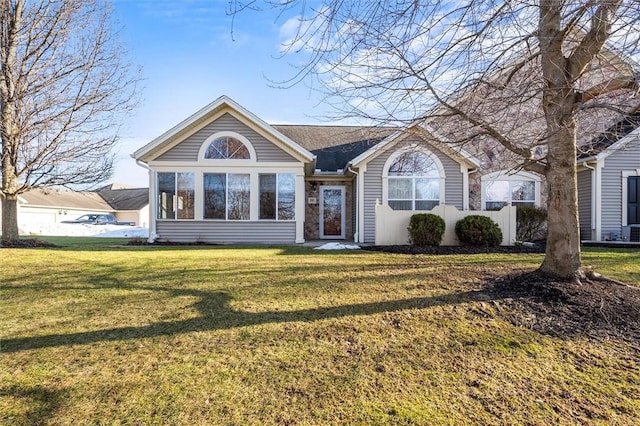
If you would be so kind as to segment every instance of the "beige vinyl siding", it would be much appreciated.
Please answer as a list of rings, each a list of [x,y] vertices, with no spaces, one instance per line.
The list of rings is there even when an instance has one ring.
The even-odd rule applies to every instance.
[[[461,210],[463,209],[463,176],[460,170],[460,164],[432,146],[416,136],[411,136],[382,153],[377,157],[367,164],[367,170],[364,174],[364,236],[366,244],[375,242],[375,205],[376,199],[382,201],[383,197],[382,190],[382,174],[385,163],[391,155],[397,151],[413,144],[417,144],[427,149],[437,156],[444,168],[446,177],[445,180],[445,204],[452,205]]]
[[[247,138],[251,143],[255,149],[258,162],[298,162],[295,158],[241,122],[230,114],[226,113],[213,122],[207,125],[177,145],[161,155],[155,160],[160,161],[171,161],[194,162],[198,160],[198,153],[202,145],[206,139],[217,132],[226,131],[230,131],[235,132]]]
[[[605,160],[602,172],[602,186],[601,190],[602,206],[602,233],[605,234],[612,232],[621,232],[622,222],[622,209],[627,207],[622,205],[622,172],[640,168],[640,140],[635,140],[618,151],[611,154]]]
[[[222,244],[228,243],[291,244],[295,242],[296,221],[281,222],[271,221],[266,222],[250,221],[158,221],[156,225],[158,241],[215,243]]]
[[[579,218],[580,228],[580,236],[582,240],[589,240],[593,238],[592,233],[592,226],[591,222],[592,218],[592,170],[583,170],[577,173]]]

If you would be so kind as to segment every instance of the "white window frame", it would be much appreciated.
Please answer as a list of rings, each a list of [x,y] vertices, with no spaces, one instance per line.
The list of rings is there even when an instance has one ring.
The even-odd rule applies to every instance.
[[[438,204],[445,204],[445,181],[446,177],[443,165],[439,158],[432,152],[413,143],[411,146],[398,150],[391,155],[386,161],[383,168],[382,179],[382,204],[389,206],[389,179],[402,178],[412,179],[412,211],[415,211],[415,179],[425,178],[428,179],[439,179],[439,195]],[[389,176],[389,170],[400,156],[410,152],[417,152],[426,155],[433,161],[438,173],[438,177],[428,176]],[[420,201],[433,201],[431,200],[417,200]]]
[[[197,184],[196,173],[191,170],[177,171],[174,170],[170,171],[161,171],[156,173],[155,180],[155,194],[154,196],[156,205],[154,215],[156,221],[192,221],[196,219],[197,199]],[[179,200],[178,193],[178,174],[192,174],[194,183],[193,192],[194,201],[193,212],[193,218],[178,218],[178,204]],[[159,216],[161,205],[158,199],[160,194],[159,191],[159,184],[160,174],[174,174],[174,197],[173,204],[174,218],[160,218]]]
[[[258,221],[275,221],[290,222],[296,220],[296,208],[297,204],[296,202],[298,194],[297,193],[297,189],[296,174],[288,172],[258,172],[258,197],[257,195],[258,203]],[[266,219],[260,218],[260,209],[261,205],[260,196],[260,176],[265,176],[269,175],[276,175],[275,202],[275,219]],[[279,205],[280,191],[279,192],[280,177],[281,175],[289,175],[293,176],[294,184],[294,213],[293,218],[287,219],[279,219],[280,213]]]
[[[250,173],[222,172],[216,172],[204,171],[202,175],[202,188],[201,192],[202,196],[202,213],[204,221],[218,221],[241,222],[246,222],[251,220],[252,194],[252,179]],[[208,174],[217,175],[225,175],[225,218],[208,218],[204,217],[206,203],[204,197],[205,192],[204,183],[204,176]],[[248,176],[249,180],[249,216],[245,219],[229,219],[229,175],[241,175]]]
[[[534,181],[534,192],[535,194],[533,202],[536,207],[540,207],[541,193],[541,178],[533,173],[522,171],[515,172],[511,171],[498,171],[481,176],[481,206],[483,210],[486,210],[486,203],[491,201],[487,200],[486,191],[488,183],[496,181]],[[509,200],[506,204],[511,205],[513,200]],[[510,194],[512,189],[510,185]],[[525,203],[530,201],[521,201]]]
[[[242,135],[231,131],[221,131],[209,136],[202,144],[198,153],[198,160],[208,165],[214,166],[216,165],[223,166],[246,165],[250,162],[256,163],[257,159],[255,149],[249,140]],[[223,138],[224,137],[230,137],[238,140],[245,145],[249,153],[250,157],[249,159],[215,159],[205,158],[205,153],[212,142],[219,138]]]

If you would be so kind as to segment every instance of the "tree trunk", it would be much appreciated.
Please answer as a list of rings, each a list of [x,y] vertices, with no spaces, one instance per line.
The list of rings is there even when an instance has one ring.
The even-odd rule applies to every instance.
[[[585,277],[581,267],[577,190],[575,127],[570,124],[557,128],[549,140],[548,164],[546,174],[548,199],[547,203],[548,215],[548,230],[546,252],[545,257],[540,269],[544,272],[561,278],[579,280]]]
[[[17,240],[19,236],[17,220],[17,195],[7,195],[2,198],[2,240],[8,241]]]

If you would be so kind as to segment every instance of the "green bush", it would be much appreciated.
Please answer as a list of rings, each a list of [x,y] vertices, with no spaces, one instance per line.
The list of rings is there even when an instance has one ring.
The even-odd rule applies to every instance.
[[[421,213],[412,215],[408,229],[409,233],[410,241],[413,245],[420,246],[435,246],[440,245],[445,231],[445,223],[443,219],[435,214],[425,213]]]
[[[457,236],[461,243],[465,245],[478,246],[497,246],[501,244],[503,236],[498,224],[491,219],[485,216],[475,215],[471,215],[460,220],[456,223],[455,230]]]
[[[544,239],[546,230],[547,212],[545,209],[531,206],[525,206],[517,206],[516,214],[517,220],[517,230],[516,239],[519,241],[534,241],[538,239]]]

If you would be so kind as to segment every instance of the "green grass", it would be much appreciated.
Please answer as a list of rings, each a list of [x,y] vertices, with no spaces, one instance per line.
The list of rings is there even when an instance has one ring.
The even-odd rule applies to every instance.
[[[344,252],[316,251],[301,247],[243,248],[215,247],[119,247],[117,242],[71,241],[59,249],[2,249],[1,282],[0,424],[23,425],[131,424],[186,425],[235,424],[515,424],[638,424],[640,420],[640,360],[637,347],[622,341],[595,342],[582,337],[558,338],[519,328],[501,319],[492,302],[473,299],[487,278],[510,272],[531,270],[539,265],[542,255],[415,256],[353,251]],[[622,280],[640,285],[640,255],[637,251],[586,249],[584,263]]]

